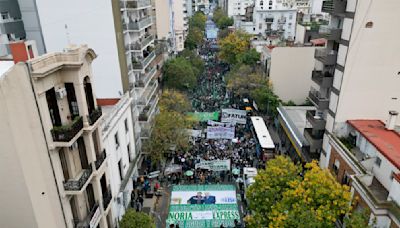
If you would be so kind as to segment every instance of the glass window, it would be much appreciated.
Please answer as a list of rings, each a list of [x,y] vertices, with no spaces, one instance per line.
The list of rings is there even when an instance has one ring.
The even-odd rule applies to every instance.
[[[130,131],[129,130],[128,124],[128,120],[126,119],[125,118],[124,123],[126,132]]]
[[[119,145],[119,142],[118,131],[114,136],[116,149],[118,149]]]

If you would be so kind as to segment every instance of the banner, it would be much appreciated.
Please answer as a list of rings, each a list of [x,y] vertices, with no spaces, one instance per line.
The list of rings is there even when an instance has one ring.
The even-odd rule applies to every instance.
[[[207,139],[233,139],[235,136],[235,127],[227,127],[217,126],[215,127],[207,126]]]
[[[246,124],[246,120],[247,114],[245,110],[231,109],[222,109],[221,120],[221,122],[234,122],[240,124]]]
[[[188,228],[219,227],[223,225],[226,227],[234,227],[234,219],[240,221],[240,214],[238,209],[235,186],[231,185],[181,185],[177,186],[173,186],[171,197],[171,202],[168,216],[166,222],[166,228],[171,224],[178,224],[183,228]]]
[[[191,137],[196,138],[200,138],[201,136],[202,130],[199,130],[187,129],[188,135]]]
[[[231,127],[235,126],[235,123],[233,122],[229,122],[223,123],[210,120],[208,120],[207,123],[210,126],[220,126],[227,127]]]
[[[196,170],[197,168],[206,169],[214,171],[223,171],[230,170],[230,159],[226,159],[228,160],[215,160],[209,161],[203,160],[196,164],[195,165]]]
[[[190,112],[186,114],[188,115],[190,119],[197,121],[204,122],[208,120],[218,120],[219,114],[218,112]]]

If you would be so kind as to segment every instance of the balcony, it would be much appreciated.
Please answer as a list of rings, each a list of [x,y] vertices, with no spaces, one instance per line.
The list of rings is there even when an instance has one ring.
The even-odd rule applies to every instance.
[[[147,72],[143,74],[144,73],[140,73],[140,77],[139,78],[135,83],[135,87],[145,87],[153,77],[157,71],[155,67],[151,67],[150,71]]]
[[[155,58],[155,52],[153,51],[144,58],[140,60],[133,60],[132,63],[132,68],[138,70],[140,70],[146,68],[149,63]]]
[[[141,39],[134,44],[129,45],[125,48],[128,50],[129,49],[135,51],[141,51],[154,40],[154,36],[153,35],[149,35],[143,38],[139,38]]]
[[[312,73],[312,80],[321,87],[326,88],[332,86],[333,82],[333,75],[326,71],[325,72],[313,70]]]
[[[82,117],[76,117],[71,123],[66,125],[60,126],[55,126],[51,131],[52,137],[54,142],[68,142],[74,138],[80,131],[83,127],[83,121]]]
[[[316,49],[315,52],[315,59],[316,59],[321,62],[325,65],[335,65],[336,63],[337,56],[337,52],[333,50],[321,49]]]
[[[99,205],[96,203],[91,209],[90,211],[83,221],[79,222],[76,226],[76,228],[89,228],[96,227],[98,224],[101,218],[101,211]]]
[[[135,10],[143,8],[150,7],[151,5],[151,1],[149,0],[125,0],[120,2],[120,8],[125,9],[123,8],[129,9],[133,9]]]
[[[144,107],[143,111],[139,114],[139,121],[142,122],[146,122],[151,120],[153,115],[155,112],[157,105],[158,100],[158,96],[153,96],[153,97],[150,101],[148,105]]]
[[[126,23],[123,24],[124,28],[124,29],[136,31],[139,31],[151,25],[152,23],[151,17],[149,16],[139,19],[137,22],[130,22],[126,24]]]
[[[88,169],[83,169],[79,175],[78,174],[77,178],[68,180],[69,181],[64,182],[64,190],[70,192],[78,192],[82,190],[83,186],[85,186],[90,178],[93,171],[91,166],[90,165]]]
[[[265,18],[265,22],[270,24],[274,22],[274,18]]]
[[[88,119],[89,125],[93,125],[102,115],[102,111],[100,105],[98,108],[94,110],[88,115]]]
[[[280,18],[279,20],[278,18],[278,23],[281,24],[285,24],[286,22],[286,18]]]
[[[310,122],[313,127],[313,129],[318,130],[323,130],[325,127],[326,122],[321,115],[316,115],[316,111],[314,110],[308,110],[306,113],[306,118],[308,122]]]
[[[310,146],[310,151],[314,151],[318,150],[322,148],[323,135],[323,131],[320,131],[314,130],[311,128],[305,128],[304,131],[304,135],[305,139],[309,142]]]
[[[308,97],[313,104],[321,110],[327,109],[329,105],[329,99],[326,97],[321,95],[319,91],[317,91],[313,88],[312,87],[309,93]]]
[[[322,2],[322,12],[333,14],[344,14],[346,10],[347,1],[331,0],[327,0]]]
[[[154,81],[148,85],[145,89],[140,99],[139,100],[138,105],[147,105],[149,102],[152,96],[154,95],[158,88],[158,83],[155,81]]]
[[[140,133],[140,137],[144,139],[145,139],[149,138],[151,133],[151,128],[149,127],[145,127],[147,128],[142,128]]]
[[[328,40],[339,40],[341,36],[342,29],[337,28],[333,28],[327,25],[320,25],[319,29],[319,33],[321,36],[322,37]]]
[[[96,159],[95,164],[96,170],[99,170],[100,167],[104,162],[107,156],[106,153],[105,149],[98,155],[96,155]]]
[[[107,210],[107,208],[110,203],[112,199],[112,194],[110,190],[110,186],[108,186],[108,189],[106,193],[103,193],[103,206],[104,210]]]

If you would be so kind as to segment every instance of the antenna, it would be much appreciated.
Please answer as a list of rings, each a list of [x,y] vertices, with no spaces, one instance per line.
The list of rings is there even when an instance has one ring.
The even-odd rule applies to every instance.
[[[66,37],[68,46],[72,45],[71,44],[70,35],[68,30],[68,26],[69,25],[65,24]]]

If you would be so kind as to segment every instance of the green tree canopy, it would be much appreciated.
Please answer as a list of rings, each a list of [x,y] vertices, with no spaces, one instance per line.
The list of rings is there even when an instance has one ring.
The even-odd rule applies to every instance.
[[[268,85],[257,88],[251,92],[251,96],[256,102],[260,111],[265,112],[271,115],[275,116],[277,113],[277,106],[278,108],[281,102],[279,98],[273,91],[272,85],[269,83],[266,84]]]
[[[119,223],[119,227],[122,228],[138,228],[136,227],[145,228],[155,228],[156,226],[153,220],[153,218],[146,214],[141,212],[137,212],[132,209],[128,209],[122,218],[122,219]]]
[[[196,27],[201,30],[200,31],[204,32],[205,30],[205,25],[207,18],[202,11],[197,11],[189,20],[189,27],[192,28]]]
[[[185,113],[190,111],[191,109],[191,105],[186,95],[177,91],[168,89],[165,89],[162,94],[159,103],[159,107],[161,112],[166,111],[173,111],[184,114]]]
[[[257,49],[252,48],[239,55],[238,60],[240,62],[243,64],[254,66],[259,60],[260,62],[260,53],[255,50]]]
[[[220,47],[219,53],[219,57],[221,60],[230,64],[235,64],[239,62],[239,56],[243,53],[249,50],[250,40],[250,35],[244,32],[240,31],[236,31],[234,32],[229,34],[218,42]]]
[[[233,25],[234,21],[233,18],[227,17],[229,16],[224,16],[220,18],[216,23],[217,27],[220,29],[224,29],[228,28],[228,27]]]
[[[182,57],[177,57],[177,58],[170,60],[164,65],[165,81],[165,85],[169,88],[180,90],[185,90],[192,89],[196,86],[197,82],[197,78],[199,71],[191,65],[190,61]]]
[[[228,73],[226,77],[227,83],[227,88],[231,91],[237,96],[246,97],[250,96],[252,91],[258,88],[267,86],[267,81],[263,78],[261,74],[254,72],[250,66],[246,65],[237,65]]]
[[[179,53],[179,56],[184,58],[189,61],[194,68],[196,68],[194,71],[195,75],[198,76],[204,71],[204,67],[205,68],[203,59],[193,50],[190,50],[186,49]]]
[[[192,50],[197,48],[197,47],[203,43],[204,39],[204,31],[200,30],[200,28],[196,27],[192,27],[194,28],[189,28],[189,31],[187,37],[185,41],[185,48]]]

